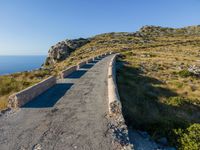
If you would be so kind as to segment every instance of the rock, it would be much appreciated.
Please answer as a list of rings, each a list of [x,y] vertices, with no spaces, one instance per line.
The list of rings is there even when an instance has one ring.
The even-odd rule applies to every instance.
[[[0,116],[1,116],[11,110],[10,108],[5,108],[7,109],[0,110]]]
[[[138,31],[140,32],[140,36],[149,36],[147,35],[153,36],[151,35],[156,36],[161,36],[165,34],[169,34],[173,32],[174,32],[175,29],[171,28],[167,28],[158,26],[144,26]]]
[[[77,149],[77,146],[74,146],[74,149]]]
[[[34,144],[33,150],[42,150],[41,145],[40,144],[36,144],[35,146]]]
[[[167,138],[163,137],[159,139],[158,138],[158,143],[159,143],[163,145],[168,145],[168,142]]]
[[[150,37],[154,36],[154,37],[158,36],[178,34],[189,35],[200,35],[200,27],[198,26],[190,26],[183,28],[173,28],[157,26],[143,26],[139,31],[135,33],[136,36],[141,37],[145,37],[152,36]]]
[[[121,104],[117,101],[112,102],[110,104],[111,112],[115,114],[121,114]]]
[[[68,40],[67,40],[59,42],[55,45],[50,48],[48,53],[48,57],[46,58],[45,65],[52,65],[56,63],[57,62],[65,60],[71,53],[72,52],[76,50],[78,48],[88,43],[89,41],[88,39],[78,38],[80,39]]]
[[[188,71],[194,74],[195,75],[200,76],[200,66],[192,65],[194,66],[190,66],[188,69]]]

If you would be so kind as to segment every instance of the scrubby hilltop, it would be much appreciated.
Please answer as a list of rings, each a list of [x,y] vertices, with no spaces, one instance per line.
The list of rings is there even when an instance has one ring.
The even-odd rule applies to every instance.
[[[200,33],[200,26],[190,26],[182,28],[173,28],[157,26],[145,26],[141,28],[137,33],[138,33],[144,36],[166,36],[181,35],[181,36],[186,35],[186,36],[189,35],[199,35]]]
[[[7,98],[11,94],[27,87],[51,75],[56,75],[62,70],[69,66],[100,53],[111,51],[119,52],[122,54],[118,63],[120,67],[117,74],[118,87],[123,107],[123,111],[127,124],[132,128],[148,131],[156,141],[164,142],[160,139],[165,139],[165,144],[172,144],[176,146],[180,149],[200,149],[200,142],[198,137],[200,137],[200,79],[200,26],[193,26],[176,29],[156,26],[144,26],[139,31],[130,33],[124,32],[112,33],[108,33],[97,35],[88,39],[67,40],[61,42],[51,47],[45,65],[39,70],[14,74],[0,77],[0,92],[1,108],[6,107]]]
[[[145,44],[146,43],[151,43],[155,42],[155,38],[160,37],[168,36],[169,38],[178,37],[182,37],[199,36],[200,34],[200,25],[196,26],[192,26],[181,28],[175,29],[177,28],[172,28],[156,26],[146,26],[142,27],[139,31],[130,33],[126,32],[115,32],[102,34],[86,39],[82,38],[71,40],[66,40],[59,42],[50,48],[49,51],[48,56],[45,62],[46,65],[52,65],[54,64],[62,61],[69,57],[71,53],[77,50],[77,54],[79,50],[80,51],[84,50],[86,52],[95,51],[99,51],[99,49],[103,50],[108,50],[109,47],[111,51],[112,50],[117,50],[122,49],[126,50],[126,47]],[[174,42],[178,40],[174,39]]]

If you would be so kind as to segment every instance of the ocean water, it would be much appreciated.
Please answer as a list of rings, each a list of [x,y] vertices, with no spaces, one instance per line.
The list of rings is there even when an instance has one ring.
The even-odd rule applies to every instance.
[[[0,75],[10,74],[12,73],[24,71],[27,71],[35,69],[40,68],[43,63],[44,63],[46,56],[0,56]]]

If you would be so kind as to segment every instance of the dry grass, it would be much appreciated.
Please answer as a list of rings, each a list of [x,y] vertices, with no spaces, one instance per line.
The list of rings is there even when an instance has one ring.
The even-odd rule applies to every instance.
[[[179,128],[184,129],[194,123],[200,123],[200,78],[184,72],[183,70],[187,70],[190,65],[199,65],[199,55],[200,37],[157,37],[154,43],[147,44],[142,46],[131,47],[129,51],[122,52],[122,57],[119,59],[123,66],[118,72],[118,83],[121,100],[122,100],[123,110],[127,123],[135,128],[149,131],[154,138],[157,139],[163,136],[167,136],[172,144],[175,143],[177,146],[177,142],[174,135],[174,130]]]
[[[39,82],[43,79],[49,76],[50,76],[51,72],[47,70],[36,70],[38,71],[27,72],[17,73],[9,75],[1,76],[0,77],[0,110],[5,109],[7,106],[8,99],[9,95],[13,94],[14,93],[24,89],[30,86]]]

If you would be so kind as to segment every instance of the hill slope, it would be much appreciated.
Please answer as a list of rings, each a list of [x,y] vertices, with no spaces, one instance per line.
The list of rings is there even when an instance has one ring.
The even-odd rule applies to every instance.
[[[122,55],[118,63],[121,66],[118,72],[118,83],[121,100],[123,105],[124,115],[129,126],[142,130],[146,130],[150,132],[154,139],[158,139],[166,135],[170,143],[178,146],[183,149],[187,146],[192,144],[197,149],[200,147],[198,138],[194,138],[190,130],[196,130],[196,137],[200,136],[199,130],[200,116],[200,72],[200,53],[200,26],[193,26],[177,29],[152,26],[146,26],[134,33],[128,33],[124,32],[116,33],[108,33],[95,36],[88,39],[83,39],[88,42],[85,42],[68,53],[59,53],[59,58],[67,58],[61,59],[55,63],[47,63],[42,69],[30,72],[26,72],[0,77],[0,94],[1,108],[5,107],[7,99],[9,94],[16,92],[33,84],[45,78],[50,75],[55,75],[68,66],[75,64],[82,60],[103,52],[110,51],[120,52]],[[59,48],[62,52],[62,43]],[[53,53],[54,49],[49,52]]]

